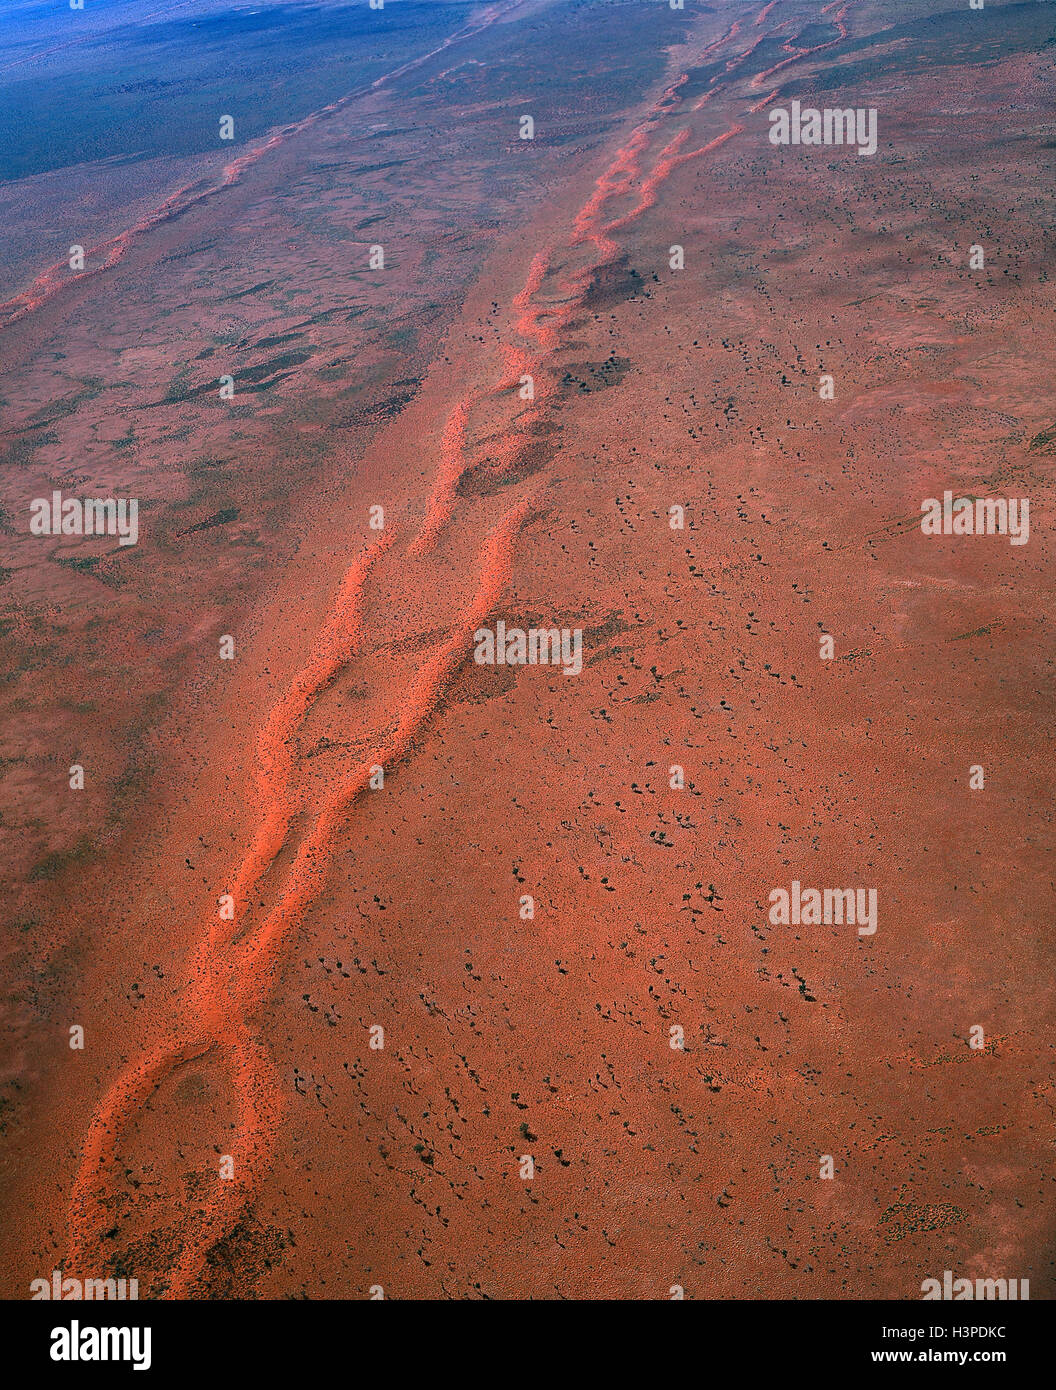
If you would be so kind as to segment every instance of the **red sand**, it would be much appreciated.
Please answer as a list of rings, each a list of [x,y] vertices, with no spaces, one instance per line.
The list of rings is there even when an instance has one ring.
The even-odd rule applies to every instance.
[[[759,90],[824,68],[836,43],[796,44],[815,6],[771,4],[741,18],[705,15],[606,148],[565,167],[542,209],[496,238],[408,402],[356,452],[336,446],[288,516],[253,524],[268,546],[261,576],[238,554],[225,562],[247,592],[230,608],[215,573],[220,533],[200,531],[171,583],[187,592],[180,663],[148,711],[84,675],[80,689],[116,733],[145,720],[155,771],[97,854],[32,887],[35,922],[53,940],[46,1017],[29,1021],[32,1089],[12,1144],[38,1166],[10,1177],[26,1223],[3,1241],[4,1290],[17,1296],[38,1272],[127,1269],[151,1295],[459,1297],[729,1297],[913,1297],[933,1274],[1030,1277],[1033,1297],[1052,1296],[1047,1197],[1052,1037],[1047,1002],[1050,781],[1034,751],[1051,726],[1046,458],[1029,446],[1045,428],[1046,357],[1035,326],[1053,310],[1031,211],[1030,151],[1004,141],[987,152],[1002,205],[962,191],[966,149],[914,114],[1013,84],[1028,111],[1043,111],[1048,77],[1034,58],[905,80],[876,100],[903,163],[771,148]],[[919,500],[946,488],[1031,496],[1030,546],[920,537]],[[495,616],[514,624],[584,628],[583,675],[467,662],[474,629]],[[65,311],[85,320],[160,230],[160,217],[119,238],[95,289],[51,295],[47,276],[11,307],[27,362]],[[880,928],[771,926],[766,895],[791,881],[878,886]],[[963,270],[972,198],[987,207],[988,291]],[[862,3],[830,16],[840,36],[879,28],[881,8]],[[115,594],[126,623],[160,579],[140,570]],[[172,224],[189,241],[220,211],[224,190]],[[254,448],[269,447],[265,404],[238,493],[253,506]],[[705,96],[682,90],[692,67],[726,58]],[[216,634],[237,633],[238,659],[215,672]],[[283,404],[311,432],[308,381]],[[121,655],[115,625],[106,656],[140,670],[142,646]],[[86,1026],[86,1053],[65,1049],[67,1021]],[[246,209],[260,164],[237,162]],[[986,792],[967,790],[972,763],[987,765]],[[818,400],[819,373],[835,373],[836,400]],[[818,660],[818,633],[835,635],[836,660]],[[668,270],[671,244],[686,246],[686,272]],[[761,67],[768,35],[790,56]],[[388,518],[380,539],[366,524],[377,502]],[[235,896],[235,921],[218,918],[219,894]],[[686,507],[686,530],[667,525],[673,503]],[[281,138],[315,139],[311,120]],[[204,407],[179,406],[193,432]]]

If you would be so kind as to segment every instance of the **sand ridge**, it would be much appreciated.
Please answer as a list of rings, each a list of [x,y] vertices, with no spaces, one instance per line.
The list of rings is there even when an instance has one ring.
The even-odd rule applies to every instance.
[[[957,616],[972,598],[980,632],[998,619],[1003,560],[957,560],[964,579],[901,573],[914,485],[938,461],[869,493],[858,460],[884,427],[891,382],[842,382],[834,424],[820,422],[810,392],[747,400],[736,376],[815,375],[799,285],[771,304],[777,273],[747,246],[779,240],[774,201],[740,218],[728,190],[760,156],[758,115],[804,65],[853,34],[854,5],[826,6],[837,37],[797,44],[817,8],[769,4],[743,18],[705,17],[646,106],[630,115],[573,202],[535,220],[536,246],[501,248],[441,350],[412,405],[373,441],[362,468],[377,481],[393,465],[390,521],[321,600],[314,637],[290,636],[307,654],[254,727],[249,832],[232,845],[225,887],[240,905],[234,925],[208,916],[164,1041],[129,1059],[92,1117],[70,1211],[69,1264],[91,1270],[122,1218],[131,1254],[169,1297],[222,1289],[277,1288],[338,1268],[352,1290],[378,1280],[406,1296],[662,1296],[673,1281],[723,1294],[801,1296],[810,1287],[904,1297],[921,1259],[958,1256],[1028,1259],[1037,1239],[1007,1211],[1009,1151],[1019,1093],[1001,1105],[993,1090],[1028,1061],[1016,1026],[991,1025],[983,1058],[935,1038],[933,969],[981,1009],[995,960],[961,960],[943,872],[926,863],[934,811],[923,785],[944,756],[918,665],[938,585],[959,586],[937,641],[961,642]],[[156,1090],[204,1061],[225,1073],[236,1181],[194,1185],[190,1201],[155,1200],[141,1232],[123,1191],[122,1146],[149,1115]],[[761,880],[815,854],[834,883],[848,862],[878,876],[917,974],[901,992],[888,956],[846,955],[838,934],[786,943],[764,927]],[[586,696],[531,695],[512,673],[484,678],[464,664],[473,628],[497,611],[553,619],[587,628]],[[705,335],[684,300],[626,266],[662,265],[687,201],[711,214],[714,195],[713,321]],[[906,800],[926,828],[902,839],[878,769],[907,756],[886,699],[899,682],[928,767],[913,768]],[[342,984],[353,977],[352,1004],[402,1039],[383,1072],[341,1030]],[[867,301],[843,319],[903,352],[903,336],[950,333],[939,315],[923,329],[910,307],[873,318]],[[964,1195],[941,1194],[959,1165],[967,1186],[1000,1185],[1006,1207],[992,1234]],[[678,478],[693,496],[689,529],[670,552],[652,544]],[[875,1182],[812,1187],[819,1142],[838,1148],[840,1168],[874,1164]],[[329,1204],[332,1191],[361,1211],[380,1210],[399,1237],[384,1252]],[[825,683],[803,657],[823,621],[844,635],[835,682]],[[488,741],[498,741],[495,816],[481,818],[470,764],[491,765]],[[951,662],[979,719],[979,648],[951,647]],[[283,1238],[281,1212],[314,1205],[314,1248]],[[529,885],[541,908],[533,926],[508,921],[510,895]],[[465,895],[450,909],[441,889],[457,843]],[[832,548],[862,558],[852,585],[823,567]],[[684,801],[665,787],[668,756],[693,768]],[[944,1137],[958,1107],[976,1123],[964,1153]],[[671,1057],[667,1027],[697,1014],[685,1057]],[[536,1150],[540,1181],[522,1186],[512,1160]],[[789,176],[795,198],[811,196],[817,176],[806,163]],[[374,765],[398,773],[387,801],[367,786]],[[884,251],[861,274],[886,295]],[[1008,698],[1035,709],[1025,673]],[[647,381],[627,352],[630,342],[654,364]],[[638,393],[634,418],[620,414],[620,390]],[[293,1017],[299,973],[310,1018]],[[876,977],[896,1021],[869,994]],[[905,1076],[935,1078],[925,1097]],[[982,825],[967,812],[964,844]],[[981,1060],[1004,1069],[977,1080]]]

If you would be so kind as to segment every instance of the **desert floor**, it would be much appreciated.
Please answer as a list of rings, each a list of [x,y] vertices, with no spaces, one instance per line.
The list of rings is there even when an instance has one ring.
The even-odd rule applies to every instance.
[[[1043,4],[948,8],[934,0],[665,6],[520,0],[394,28],[379,59],[283,114],[281,69],[255,131],[233,145],[169,147],[114,171],[27,171],[0,311],[3,814],[7,913],[2,1108],[0,1294],[20,1298],[49,1273],[137,1276],[143,1297],[537,1298],[918,1298],[928,1276],[1028,1277],[1033,1298],[1052,1297],[1053,941],[1053,13]],[[29,502],[52,493],[140,499],[140,542],[30,534]],[[790,104],[878,109],[878,152],[771,145],[768,109]],[[922,535],[920,503],[944,493],[1030,498],[1031,539]],[[583,671],[475,664],[473,631],[500,618],[509,626],[582,629]],[[769,893],[791,883],[877,889],[878,927],[772,924]],[[88,250],[83,275],[63,264],[76,241]]]

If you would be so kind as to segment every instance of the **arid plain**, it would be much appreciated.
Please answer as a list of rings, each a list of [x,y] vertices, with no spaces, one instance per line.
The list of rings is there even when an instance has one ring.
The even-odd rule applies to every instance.
[[[509,4],[360,6],[349,57],[327,36],[346,8],[320,4],[309,38],[211,3],[97,37],[106,55],[140,43],[119,150],[104,125],[91,162],[19,167],[0,189],[0,218],[12,225],[0,307],[3,597],[4,1061],[2,1103],[0,1293],[19,1298],[50,1272],[138,1277],[142,1297],[670,1298],[916,1299],[929,1276],[1029,1278],[1032,1298],[1053,1297],[1053,371],[1054,14],[1047,4],[714,3],[512,0]],[[128,135],[186,22],[203,52],[259,51],[268,82],[197,75],[170,98],[191,134],[152,117]],[[30,534],[30,500],[52,493],[139,498],[139,542]],[[496,622],[582,630],[583,671],[476,664],[473,631]],[[771,144],[769,110],[791,104],[877,109],[877,152]],[[1030,498],[1031,537],[922,535],[921,500],[953,494]],[[875,887],[878,926],[773,924],[768,895],[789,882]],[[0,57],[22,75],[91,60],[62,30]],[[298,76],[308,39],[336,56]],[[235,142],[216,139],[216,121],[235,104]],[[72,243],[87,248],[84,274],[65,264]]]

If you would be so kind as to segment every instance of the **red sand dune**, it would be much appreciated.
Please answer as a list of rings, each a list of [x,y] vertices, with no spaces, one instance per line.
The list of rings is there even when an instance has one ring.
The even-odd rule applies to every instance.
[[[770,376],[831,367],[831,295],[845,306],[856,286],[798,284],[777,260],[803,225],[777,231],[782,199],[817,196],[807,167],[785,191],[743,165],[770,157],[757,91],[822,61],[848,34],[855,6],[824,7],[840,37],[805,47],[795,37],[818,13],[805,5],[731,57],[703,95],[683,95],[692,71],[771,19],[774,0],[751,15],[701,17],[667,77],[521,236],[500,239],[433,359],[414,404],[377,434],[340,477],[356,504],[381,497],[389,519],[380,539],[336,545],[324,506],[305,523],[304,543],[321,553],[308,632],[281,605],[296,580],[277,574],[235,685],[203,719],[194,774],[165,788],[153,842],[119,846],[114,856],[160,875],[159,903],[235,900],[235,919],[190,912],[165,963],[181,975],[97,1077],[68,1193],[64,1268],[86,1274],[107,1265],[117,1222],[128,1258],[157,1295],[357,1291],[379,1282],[394,1296],[663,1296],[680,1284],[700,1295],[906,1297],[945,1260],[1007,1261],[1045,1286],[1036,1225],[1017,1226],[1009,1196],[1031,1180],[1011,1170],[1037,1056],[986,996],[1002,957],[979,968],[958,951],[947,868],[960,885],[989,830],[972,807],[956,835],[967,865],[925,862],[953,792],[933,796],[934,761],[887,782],[878,770],[907,762],[899,693],[931,760],[930,704],[947,692],[951,671],[901,647],[901,634],[992,625],[1007,555],[960,560],[956,583],[978,597],[962,613],[938,574],[904,573],[890,559],[890,513],[907,510],[902,481],[860,476],[834,501],[825,488],[876,442],[873,381],[844,349],[838,410],[821,422],[812,390],[791,403],[770,383],[745,404],[750,344],[776,343]],[[859,864],[901,908],[869,956],[859,942],[764,939],[759,898],[804,862],[821,878]],[[473,631],[497,613],[570,617],[589,631],[582,689],[467,666]],[[366,1059],[360,1033],[322,1038],[296,1012],[296,972],[344,976],[349,961],[375,992],[348,994],[360,1024],[384,1016],[394,1051]],[[219,214],[220,196],[268,153],[313,131],[321,111],[229,163],[215,188],[182,189],[147,218],[90,252],[108,272],[176,213]],[[661,302],[668,244],[681,240],[750,257],[763,298],[735,278],[700,303],[680,284]],[[917,329],[912,302],[877,320],[859,302],[845,309],[843,338],[872,333],[896,354]],[[994,673],[975,688],[966,665],[962,714],[997,761]],[[7,328],[48,307],[65,282],[55,267],[4,307]],[[154,1124],[183,1147],[172,1171],[133,1156]],[[638,384],[572,394],[569,379],[596,383],[623,352]],[[199,823],[208,884],[187,891],[180,861]],[[994,793],[1002,821],[1039,815],[1033,791]],[[896,973],[910,921],[925,943],[905,994]],[[950,1042],[977,1014],[989,1024],[983,1059]],[[816,632],[837,630],[843,666],[817,673]],[[959,1004],[935,1032],[936,985],[953,971]],[[645,293],[614,291],[628,257],[653,272]],[[681,457],[671,416],[681,408],[706,447]],[[940,1140],[956,1115],[972,1117],[970,1156]],[[967,1192],[1004,1184],[989,1230]],[[687,496],[695,516],[686,533],[667,528],[667,504]],[[816,1183],[817,1153],[838,1152],[842,1186]],[[528,462],[548,429],[564,440],[547,470]],[[884,249],[863,273],[895,303]],[[512,1160],[535,1148],[542,1181],[520,1184]],[[789,28],[782,61],[756,68],[756,51]],[[690,796],[667,790],[667,760],[689,766]],[[234,1158],[234,1181],[201,1180],[217,1152]],[[533,923],[518,920],[514,904],[527,881],[540,906]],[[997,1096],[1013,1076],[1021,1087],[1007,1129]],[[517,5],[494,8],[456,37],[471,39]],[[443,901],[444,860],[462,885],[456,909]],[[963,1076],[989,1058],[1004,1069],[966,1089]],[[670,1023],[693,1028],[685,1055],[667,1046]],[[843,228],[833,224],[827,274],[837,280]],[[1033,720],[1041,714],[1025,685],[1007,696]],[[829,568],[830,539],[853,552],[846,571]],[[943,349],[969,363],[970,339],[946,335]],[[384,795],[369,788],[375,766],[397,776]],[[941,447],[929,419],[912,443]],[[1018,849],[1023,877],[1037,873],[1032,849]],[[938,290],[916,266],[916,298]],[[1005,931],[1022,947],[1016,910]]]

